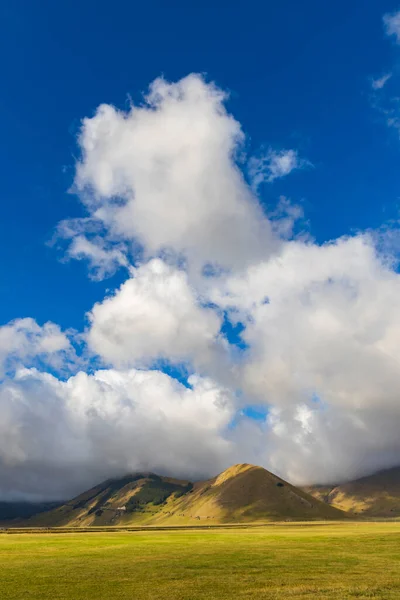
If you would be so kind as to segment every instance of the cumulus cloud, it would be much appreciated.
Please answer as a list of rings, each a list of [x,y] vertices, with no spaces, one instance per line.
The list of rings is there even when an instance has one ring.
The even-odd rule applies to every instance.
[[[90,329],[88,333],[88,342],[91,349],[108,363],[118,367],[124,367],[149,364],[159,359],[177,362],[190,362],[196,365],[206,365],[215,355],[218,344],[218,336],[221,326],[221,318],[215,311],[202,305],[198,292],[189,284],[186,272],[170,266],[160,259],[154,259],[136,269],[132,269],[132,277],[124,283],[114,295],[95,305],[90,313]]]
[[[390,36],[394,36],[397,44],[400,44],[400,11],[396,12],[388,13],[383,16],[383,21],[386,35]]]
[[[256,257],[268,255],[275,243],[269,224],[236,163],[236,153],[244,138],[240,125],[224,108],[225,94],[214,85],[206,83],[200,76],[191,75],[176,83],[169,83],[161,79],[154,81],[143,105],[133,107],[126,113],[108,105],[100,105],[94,117],[84,119],[79,140],[82,156],[76,171],[75,187],[92,218],[102,224],[113,238],[126,240],[141,245],[146,256],[153,256],[167,250],[179,256],[183,255],[197,269],[206,263],[214,263],[224,268],[238,268]]]
[[[250,161],[252,188],[243,175],[236,156],[244,141],[240,124],[225,110],[226,95],[199,76],[192,75],[176,83],[155,80],[143,104],[124,112],[105,104],[83,122],[79,143],[82,155],[77,165],[75,188],[87,210],[87,217],[60,223],[57,236],[68,241],[68,256],[88,260],[93,278],[108,276],[121,266],[128,270],[126,282],[91,307],[84,338],[95,364],[103,363],[104,370],[65,374],[72,362],[69,337],[51,322],[41,327],[31,319],[16,320],[0,329],[0,361],[3,367],[0,389],[0,497],[63,498],[80,491],[102,479],[128,471],[149,470],[188,477],[211,476],[231,463],[247,461],[260,464],[297,483],[338,481],[397,463],[400,450],[398,389],[400,324],[397,303],[400,291],[400,276],[393,258],[395,243],[393,228],[343,237],[320,246],[309,238],[302,208],[284,197],[265,215],[256,196],[257,185],[282,177],[306,164],[294,150],[270,151],[258,162]],[[163,361],[176,368],[183,363],[192,374],[186,386],[157,369]],[[246,405],[263,405],[267,417],[256,422],[246,415]],[[64,368],[64,378],[56,377],[54,365]]]
[[[13,371],[21,365],[32,364],[38,362],[56,369],[62,368],[67,363],[74,362],[76,356],[73,348],[67,336],[56,324],[48,322],[41,326],[32,318],[15,319],[15,320],[0,327],[0,379],[8,372]]]
[[[193,376],[190,380],[191,388],[186,387],[159,371],[113,370],[96,371],[92,376],[82,372],[63,382],[49,374],[26,368],[0,386],[0,497],[4,499],[65,499],[108,477],[122,475],[128,472],[153,470],[163,474],[200,478],[206,476],[211,470],[227,467],[231,444],[222,434],[233,415],[234,403],[230,392],[217,386],[210,380]]]
[[[400,334],[400,322],[396,300],[400,291],[400,278],[387,262],[379,257],[369,237],[359,235],[322,246],[295,242],[288,243],[279,256],[249,269],[245,277],[228,278],[224,288],[217,286],[212,295],[214,301],[228,310],[232,307],[235,316],[247,325],[242,335],[249,349],[243,368],[242,386],[248,397],[271,408],[271,422],[265,438],[276,445],[265,458],[271,466],[286,474],[293,481],[314,480],[324,482],[349,477],[372,468],[396,464],[400,449],[394,424],[399,418],[399,406],[397,389],[400,355],[397,344]]]

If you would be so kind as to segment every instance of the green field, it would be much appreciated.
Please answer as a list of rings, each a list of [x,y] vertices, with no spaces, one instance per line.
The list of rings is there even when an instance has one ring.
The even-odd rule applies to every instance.
[[[400,523],[285,524],[251,528],[229,529],[119,532],[26,533],[0,534],[0,599],[58,600],[172,599],[177,600],[255,598],[299,599],[400,598]]]

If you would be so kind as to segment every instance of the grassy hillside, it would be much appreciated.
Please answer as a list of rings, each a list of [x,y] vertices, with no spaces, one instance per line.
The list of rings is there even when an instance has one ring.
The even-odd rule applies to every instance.
[[[245,522],[292,519],[326,519],[343,518],[343,514],[336,511],[326,510],[327,506],[317,501],[306,493],[292,486],[261,467],[246,464],[242,464],[231,467],[215,478],[195,485],[191,493],[184,496],[173,504],[169,509],[168,521],[172,523],[181,524],[189,523],[195,519],[202,522],[206,521],[222,523],[233,522]],[[161,519],[156,519],[153,523],[162,523]]]
[[[195,483],[163,477],[152,474],[138,474],[104,482],[52,511],[35,516],[24,524],[32,526],[110,526],[135,524],[146,525],[173,525],[235,523],[277,520],[341,519],[345,517],[343,513],[291,485],[262,468],[246,464],[232,466],[214,479]]]
[[[158,531],[91,533],[0,535],[0,599],[5,600],[27,599],[32,600],[133,600],[158,600],[162,599],[199,600],[265,599],[272,600],[361,600],[365,599],[394,600],[400,598],[399,562],[400,558],[400,523],[348,523],[321,524],[295,523],[240,529]]]
[[[175,500],[193,488],[190,482],[161,477],[151,473],[142,474],[128,475],[120,479],[108,480],[51,511],[37,515],[26,523],[31,526],[106,526],[135,522],[139,523],[148,521],[161,510],[161,508],[172,495]]]
[[[366,517],[400,517],[400,467],[381,471],[373,475],[361,478],[357,480],[336,486],[311,486],[304,489],[316,498],[330,505],[345,511],[349,511],[356,515],[362,515]]]

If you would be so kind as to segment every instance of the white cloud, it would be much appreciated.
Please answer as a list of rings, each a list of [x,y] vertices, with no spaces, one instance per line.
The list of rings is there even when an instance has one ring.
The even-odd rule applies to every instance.
[[[0,499],[28,498],[32,500],[47,499],[65,499],[106,478],[132,472],[149,470],[184,477],[202,477],[229,464],[231,443],[222,436],[232,417],[234,409],[231,394],[207,379],[191,377],[192,389],[187,388],[159,371],[99,371],[91,375],[81,372],[64,382],[44,373],[32,369],[19,372],[15,378],[0,385],[1,418],[0,423]]]
[[[111,275],[119,265],[129,269],[129,277],[121,287],[92,307],[85,337],[88,349],[109,368],[92,374],[81,372],[65,381],[42,371],[66,367],[73,361],[69,339],[54,323],[41,326],[31,319],[22,319],[0,328],[0,361],[4,367],[0,395],[0,494],[60,497],[83,489],[105,477],[143,468],[183,476],[208,476],[236,461],[256,462],[296,482],[337,480],[396,463],[400,454],[398,386],[400,359],[399,275],[387,252],[393,252],[397,237],[391,228],[335,240],[322,246],[297,233],[303,217],[302,209],[283,197],[267,219],[234,159],[243,138],[240,125],[225,111],[223,92],[194,74],[175,84],[156,80],[144,105],[122,112],[103,104],[93,118],[84,120],[79,142],[83,156],[77,167],[76,184],[89,216],[60,223],[58,237],[70,240],[69,256],[88,259],[95,278]],[[271,152],[252,165],[254,189],[263,181],[271,181],[305,165],[294,150]],[[190,389],[151,369],[157,361],[189,364],[196,372]],[[235,351],[221,332],[224,312],[233,324],[243,322],[245,349]],[[269,411],[266,421],[258,425],[245,416],[244,407],[252,403],[265,405]]]
[[[132,275],[113,296],[94,306],[89,316],[91,326],[88,335],[89,346],[108,363],[120,367],[150,364],[157,359],[168,359],[176,362],[189,361],[199,366],[208,363],[217,351],[219,330],[221,326],[221,319],[212,309],[201,307],[201,299],[198,294],[190,285],[186,273],[168,265],[160,259],[155,259],[132,271]]]
[[[52,368],[62,368],[64,364],[75,360],[75,353],[66,334],[61,331],[58,325],[48,322],[41,326],[32,318],[17,319],[0,327],[0,378],[8,371],[17,369],[21,364],[33,363],[38,360]]]
[[[374,90],[378,90],[383,88],[390,79],[394,73],[390,72],[385,74],[378,78],[374,79],[372,79],[371,84],[371,85]]]
[[[98,220],[89,218],[76,218],[61,221],[58,225],[55,233],[49,244],[50,246],[59,245],[64,253],[62,260],[64,262],[70,259],[85,260],[88,262],[89,277],[94,280],[101,280],[112,275],[121,267],[129,268],[128,251],[127,244],[119,240],[112,239]],[[67,245],[65,249],[63,242],[67,241]]]
[[[302,168],[310,164],[309,162],[299,158],[297,151],[290,149],[288,150],[274,151],[270,149],[265,156],[257,157],[252,158],[249,165],[249,172],[254,188],[257,189],[261,183],[266,182],[271,183],[276,179],[284,177],[288,175],[294,170]]]
[[[279,256],[249,269],[247,276],[228,278],[223,289],[217,286],[212,294],[213,301],[226,308],[234,307],[235,317],[248,324],[242,335],[249,348],[243,368],[242,386],[248,397],[271,407],[273,418],[264,440],[269,451],[264,455],[265,462],[294,481],[330,481],[355,476],[362,472],[397,463],[400,449],[396,431],[400,416],[398,398],[400,317],[396,307],[400,288],[400,277],[376,252],[368,235],[342,239],[325,246],[295,242],[288,243]]]
[[[104,243],[102,239],[89,240],[85,235],[77,235],[72,240],[68,250],[69,257],[80,260],[84,259],[88,260],[92,279],[99,280],[111,275],[121,266],[128,267],[128,261],[123,249],[115,247],[108,249],[104,247]]]
[[[392,13],[388,13],[384,15],[383,20],[386,35],[390,36],[394,36],[397,44],[400,43],[400,11]]]
[[[284,196],[281,196],[274,210],[270,211],[268,215],[271,221],[272,228],[281,239],[291,239],[295,237],[304,241],[310,237],[308,231],[308,223],[305,219],[304,210],[301,206],[292,202]]]
[[[184,256],[193,265],[199,269],[206,263],[215,263],[225,268],[238,268],[256,257],[267,256],[277,242],[271,232],[269,223],[236,164],[235,155],[244,138],[239,123],[224,109],[225,94],[215,86],[207,83],[198,75],[191,75],[176,83],[169,83],[161,79],[154,80],[144,105],[134,106],[126,113],[107,105],[100,106],[93,118],[84,119],[79,142],[83,157],[77,166],[75,186],[93,219],[101,223],[112,238],[142,244],[146,256],[153,256],[165,250]],[[283,155],[280,159],[281,171],[285,169]]]
[[[336,481],[395,464],[400,451],[398,390],[400,319],[396,308],[400,290],[400,276],[377,254],[370,237],[358,235],[323,246],[299,241],[286,242],[277,256],[248,268],[244,274],[207,279],[203,287],[211,301],[247,325],[242,335],[248,347],[239,364],[228,364],[224,387],[206,378],[192,377],[190,390],[158,371],[121,370],[125,366],[162,357],[177,361],[188,359],[210,369],[220,324],[218,315],[200,305],[198,294],[188,283],[187,274],[156,259],[137,269],[116,294],[93,308],[88,343],[115,368],[89,375],[82,372],[64,382],[38,370],[21,370],[3,381],[0,391],[1,420],[0,433],[0,497],[66,497],[106,477],[140,469],[191,477],[211,476],[233,462],[246,461],[259,463],[296,483]],[[270,414],[261,426],[242,416],[234,429],[229,424],[247,403],[265,404]],[[57,351],[65,346],[55,339],[38,346]],[[239,381],[243,393],[236,395]],[[235,376],[228,378],[230,367]]]

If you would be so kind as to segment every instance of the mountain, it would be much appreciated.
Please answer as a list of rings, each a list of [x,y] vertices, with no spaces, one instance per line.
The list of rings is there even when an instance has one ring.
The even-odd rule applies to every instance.
[[[400,467],[396,467],[389,469],[380,471],[372,475],[339,485],[325,486],[310,486],[303,489],[313,497],[341,510],[348,511],[356,515],[362,515],[368,517],[400,517]]]
[[[240,464],[229,468],[218,476],[206,481],[193,483],[147,473],[128,475],[120,479],[109,480],[91,489],[56,509],[33,517],[23,524],[27,526],[76,526],[149,525],[175,525],[232,523],[283,520],[310,520],[343,519],[347,516],[337,509],[312,497],[307,493],[291,485],[263,468],[247,464]]]
[[[0,522],[3,522],[18,519],[26,519],[34,515],[51,510],[58,506],[60,503],[55,502],[39,503],[32,503],[19,501],[12,502],[0,501]]]

